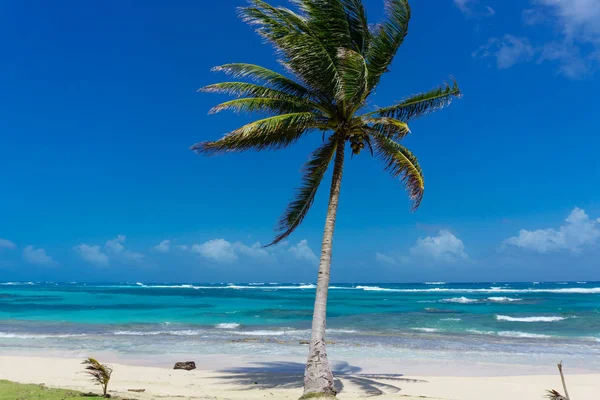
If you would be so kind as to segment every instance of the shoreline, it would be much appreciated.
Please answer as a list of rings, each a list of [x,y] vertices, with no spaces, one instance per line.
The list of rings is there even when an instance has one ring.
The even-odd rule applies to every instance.
[[[542,397],[547,389],[561,389],[560,378],[554,364],[544,368],[517,366],[513,367],[488,363],[465,366],[480,371],[479,375],[466,376],[460,373],[461,364],[452,360],[434,362],[430,360],[397,360],[393,362],[377,359],[334,361],[335,378],[341,391],[338,397],[342,399],[356,399],[375,396],[382,399],[413,398],[479,400],[484,393],[486,400],[526,400]],[[112,357],[108,354],[93,355],[115,369],[110,387],[112,395],[141,400],[160,399],[167,400],[184,398],[189,399],[295,399],[301,396],[303,363],[295,358],[259,358],[220,356],[191,356],[182,361],[194,360],[199,368],[193,371],[173,370],[170,361],[157,361],[162,366],[135,365]],[[43,384],[49,387],[94,392],[99,391],[82,371],[81,358],[44,357],[20,354],[0,357],[0,379],[21,383]],[[572,370],[566,365],[566,375],[571,397],[583,399],[594,398],[600,379],[600,373],[583,373]],[[145,389],[144,393],[129,392],[128,389]],[[138,361],[149,361],[150,357]],[[498,367],[504,372],[499,374]]]

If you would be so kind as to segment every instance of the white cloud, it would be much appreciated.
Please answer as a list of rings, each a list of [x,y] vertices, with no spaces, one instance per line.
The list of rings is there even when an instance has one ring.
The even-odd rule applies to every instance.
[[[126,249],[124,244],[126,240],[126,236],[122,235],[118,235],[117,237],[106,242],[103,249],[98,245],[94,245],[82,244],[74,247],[74,250],[86,261],[90,263],[102,266],[108,265],[112,259],[124,261],[130,261],[139,262],[143,260],[145,256],[143,254],[131,251]]]
[[[430,236],[418,239],[417,244],[409,250],[412,257],[426,259],[439,262],[454,262],[468,259],[468,255],[465,251],[464,243],[452,233],[447,230],[441,230],[437,236]]]
[[[493,58],[498,68],[501,69],[509,68],[518,63],[532,60],[538,52],[531,44],[527,38],[510,35],[506,34],[502,39],[494,38],[489,39],[488,43],[482,46],[472,54],[474,58]]]
[[[312,263],[318,263],[319,259],[308,245],[308,240],[304,239],[294,246],[289,247],[289,251],[296,259],[308,261]]]
[[[12,242],[6,239],[4,239],[0,238],[0,249],[4,248],[9,249],[15,249],[16,247],[16,245]]]
[[[377,252],[375,256],[376,261],[378,261],[384,264],[394,265],[394,266],[399,264],[398,259],[397,261],[394,257],[383,254],[384,253]]]
[[[261,244],[257,242],[251,246],[247,246],[240,242],[237,242],[233,244],[235,251],[243,255],[258,259],[264,259],[273,256],[270,252],[263,248]]]
[[[492,16],[495,14],[495,10],[489,6],[480,6],[478,0],[453,0],[456,7],[467,16],[473,16],[477,17],[486,16]]]
[[[86,244],[80,244],[82,245],[75,246],[74,250],[79,253],[83,260],[90,263],[102,266],[107,266],[109,263],[109,259],[107,255],[103,252],[100,246],[96,245],[91,246]]]
[[[279,256],[284,257],[288,254],[299,260],[314,263],[318,262],[318,258],[309,246],[307,240],[302,240],[296,245],[290,247],[288,242],[283,242],[274,247],[265,248],[258,242],[250,246],[238,241],[233,243],[221,238],[208,241],[201,244],[195,244],[191,246],[178,246],[183,251],[189,250],[206,258],[214,260],[221,263],[232,263],[237,261],[244,256],[265,262],[275,262]]]
[[[504,241],[504,245],[516,247],[540,253],[547,253],[559,251],[568,251],[576,253],[580,252],[583,247],[594,245],[600,237],[600,219],[592,220],[581,208],[575,208],[566,219],[564,224],[557,229],[552,228],[529,231],[524,229],[519,232],[518,236],[512,237]]]
[[[468,260],[468,255],[465,251],[464,243],[450,231],[442,229],[437,236],[428,236],[424,238],[419,238],[414,246],[409,249],[410,256],[392,256],[379,252],[375,254],[376,261],[384,264],[396,266],[414,263],[424,263],[428,264],[435,263],[451,263]]]
[[[47,255],[45,250],[41,248],[37,249],[30,245],[24,248],[23,255],[24,259],[28,262],[34,264],[45,266],[52,266],[57,264],[51,257]]]
[[[171,247],[171,240],[167,240],[164,240],[154,247],[154,250],[163,253],[167,253],[170,251]]]
[[[123,235],[119,235],[114,239],[110,240],[106,242],[105,247],[106,251],[113,256],[132,261],[138,262],[144,259],[144,255],[143,254],[127,250],[126,251],[124,244],[127,237]]]
[[[222,263],[230,263],[235,262],[238,258],[233,245],[229,242],[223,239],[214,239],[201,244],[195,244],[191,247],[191,251],[197,253],[206,258],[210,258]]]
[[[530,27],[543,24],[553,26],[555,34],[547,39],[531,44],[527,38],[517,38],[518,42],[511,42],[507,37],[516,38],[511,35],[506,35],[501,39],[493,38],[473,54],[481,57],[496,56],[498,60],[497,64],[499,68],[507,68],[517,63],[532,61],[539,63],[550,62],[556,64],[558,72],[572,79],[576,79],[589,76],[600,66],[600,0],[531,0],[532,7],[523,11],[523,22]]]

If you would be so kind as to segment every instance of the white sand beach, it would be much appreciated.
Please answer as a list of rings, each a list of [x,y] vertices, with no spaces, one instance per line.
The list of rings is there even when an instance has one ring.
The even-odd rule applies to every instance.
[[[300,362],[259,362],[239,365],[240,360],[224,358],[203,359],[194,371],[173,370],[166,366],[160,367],[108,363],[114,370],[109,392],[113,396],[139,400],[152,399],[297,399],[302,393],[302,372]],[[512,370],[504,366],[496,371],[491,364],[486,367],[469,366],[465,369],[457,364],[455,369],[450,361],[445,364],[445,372],[440,365],[432,367],[435,374],[404,375],[393,370],[400,368],[391,364],[385,365],[373,360],[365,360],[366,369],[346,365],[347,371],[341,369],[336,376],[340,399],[358,399],[376,396],[381,399],[415,398],[469,400],[521,400],[542,399],[546,389],[554,388],[562,390],[559,373],[552,373],[551,365],[542,375],[534,368],[530,374],[522,366],[514,371],[516,376],[510,376]],[[43,384],[49,387],[98,392],[98,388],[82,372],[81,359],[68,358],[21,356],[0,356],[0,378],[21,383]],[[600,387],[600,374],[582,373],[569,373],[567,368],[567,381],[572,400],[597,400]],[[374,365],[379,365],[375,370],[388,372],[370,373]],[[146,389],[143,393],[128,391],[131,389]],[[417,370],[425,371],[426,365],[418,365]],[[472,372],[480,371],[483,375],[475,373],[468,374],[470,367]]]

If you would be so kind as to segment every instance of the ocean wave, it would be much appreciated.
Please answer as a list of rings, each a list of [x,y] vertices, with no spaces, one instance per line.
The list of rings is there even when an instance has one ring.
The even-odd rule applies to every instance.
[[[474,334],[492,336],[498,336],[512,338],[519,338],[542,339],[547,339],[552,337],[552,336],[540,334],[536,334],[517,331],[502,331],[498,332],[490,331],[483,331],[472,329],[467,330],[467,332]]]
[[[317,285],[311,284],[302,284],[298,286],[269,286],[268,289],[280,289],[284,290],[295,289],[315,289]],[[264,287],[250,286],[229,285],[225,287],[213,287],[211,288],[226,289],[235,289],[239,290],[248,289],[265,289]]]
[[[519,338],[523,338],[544,339],[551,338],[552,336],[540,334],[535,334],[516,331],[502,331],[497,333],[499,334],[497,335],[504,337]]]
[[[41,339],[62,338],[66,338],[81,337],[88,336],[85,334],[41,334],[19,333],[14,333],[0,332],[0,339]]]
[[[431,328],[410,328],[413,330],[428,333],[432,333],[439,332],[439,329]]]
[[[0,283],[0,285],[15,286],[33,285],[36,285],[36,283],[32,282],[3,282],[5,283]]]
[[[249,336],[279,336],[299,334],[307,334],[311,332],[308,330],[296,330],[290,329],[292,330],[265,330],[243,331],[237,331],[231,332],[236,335]]]
[[[476,299],[470,299],[465,297],[461,297],[459,298],[454,298],[444,299],[440,300],[440,302],[447,303],[454,303],[465,304],[476,303],[480,301]]]
[[[516,322],[553,322],[562,321],[568,318],[563,317],[553,316],[546,316],[524,317],[513,317],[501,315],[496,315],[496,319],[499,321]]]
[[[461,321],[461,318],[443,318],[439,320],[442,321],[452,321],[454,322]]]
[[[444,285],[447,283],[445,282],[426,282],[423,284],[430,285]]]
[[[204,331],[198,330],[181,330],[179,331],[114,331],[112,335],[123,336],[157,336],[161,335],[174,336],[197,336],[205,333]]]
[[[425,293],[429,292],[446,293],[545,293],[568,294],[600,294],[600,287],[592,288],[571,288],[549,289],[517,289],[496,287],[487,289],[438,288],[422,289],[406,289],[384,288],[376,286],[356,286],[356,289],[359,289],[367,291],[379,291],[405,293]]]
[[[221,323],[214,326],[217,328],[222,329],[235,329],[241,326],[237,323]]]
[[[518,299],[506,297],[488,297],[487,300],[494,302],[515,302],[520,301],[523,299]]]

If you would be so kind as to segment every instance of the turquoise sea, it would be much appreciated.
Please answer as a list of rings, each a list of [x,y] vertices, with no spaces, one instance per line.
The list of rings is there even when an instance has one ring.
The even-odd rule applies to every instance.
[[[309,339],[315,285],[302,283],[198,284],[168,284],[130,283],[111,284],[0,282],[0,353],[26,351],[30,353],[52,351],[73,354],[90,351],[111,352],[126,356],[191,354],[272,355],[303,355],[306,350],[298,342]],[[328,340],[334,341],[329,351],[340,357],[420,357],[480,359],[492,355],[495,360],[535,363],[557,362],[563,359],[589,370],[600,370],[600,282],[459,283],[430,282],[414,284],[335,284],[331,286],[328,313]]]

